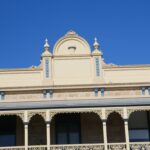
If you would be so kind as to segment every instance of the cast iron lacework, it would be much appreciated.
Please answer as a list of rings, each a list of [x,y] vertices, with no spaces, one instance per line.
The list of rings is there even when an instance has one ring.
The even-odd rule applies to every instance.
[[[99,58],[95,58],[96,68],[96,76],[100,76],[99,63]]]
[[[46,78],[49,78],[49,60],[47,58],[45,61],[45,69],[46,67],[45,71],[47,72],[45,72],[46,76]]]

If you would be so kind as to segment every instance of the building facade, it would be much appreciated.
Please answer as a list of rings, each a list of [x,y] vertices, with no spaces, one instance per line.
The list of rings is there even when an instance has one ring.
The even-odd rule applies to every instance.
[[[0,70],[0,150],[149,150],[150,148],[150,65],[132,65],[122,66],[111,64],[106,64],[99,44],[95,37],[92,50],[85,39],[78,35],[74,31],[70,31],[56,42],[52,52],[47,40],[45,41],[44,48],[41,58],[41,62],[39,66],[33,66],[29,68],[13,69],[4,69]]]

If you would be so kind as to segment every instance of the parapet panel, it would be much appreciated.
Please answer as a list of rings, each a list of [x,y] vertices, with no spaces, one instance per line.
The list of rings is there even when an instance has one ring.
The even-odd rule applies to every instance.
[[[77,57],[79,58],[68,58],[64,59],[62,58],[58,58],[54,59],[54,71],[54,84],[84,84],[88,84],[92,83],[92,67],[91,58],[83,58]]]

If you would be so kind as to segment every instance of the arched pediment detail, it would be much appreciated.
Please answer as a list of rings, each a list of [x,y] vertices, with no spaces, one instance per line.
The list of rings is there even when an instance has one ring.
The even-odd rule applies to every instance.
[[[15,116],[19,117],[22,121],[23,123],[24,121],[24,113],[19,113],[15,112],[17,113],[0,113],[0,116]]]
[[[108,119],[108,118],[112,113],[116,113],[120,115],[123,120],[124,116],[123,109],[114,109],[116,110],[110,109],[110,110],[106,110],[106,119]]]
[[[135,112],[149,111],[150,111],[150,107],[138,107],[134,108],[131,108],[127,110],[128,119],[129,118],[131,117],[129,116]]]
[[[34,117],[36,115],[37,115],[41,116],[44,120],[45,122],[46,120],[46,112],[29,112],[28,115],[28,121],[29,123],[33,116]]]
[[[73,31],[68,32],[65,36],[64,36],[57,41],[54,47],[53,54],[55,56],[67,56],[86,55],[90,55],[91,52],[90,47],[88,43],[85,39],[80,36],[79,36]]]
[[[63,114],[76,113],[93,113],[97,115],[101,120],[102,118],[102,111],[100,110],[73,110],[71,111],[58,111],[50,112],[50,121],[58,114]]]

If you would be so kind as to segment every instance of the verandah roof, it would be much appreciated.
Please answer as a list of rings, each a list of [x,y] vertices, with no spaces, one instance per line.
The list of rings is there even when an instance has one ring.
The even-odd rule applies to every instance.
[[[135,106],[141,106],[150,105],[150,98],[132,98],[128,99],[102,99],[94,100],[90,99],[84,100],[64,100],[44,100],[32,102],[1,102],[0,105],[0,110],[14,110],[31,109],[44,109],[61,108],[77,108],[86,107],[84,108],[91,107],[112,107]]]

